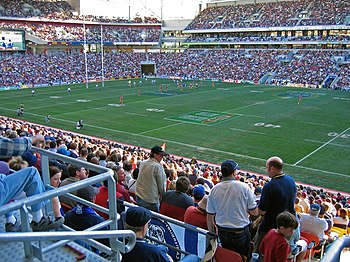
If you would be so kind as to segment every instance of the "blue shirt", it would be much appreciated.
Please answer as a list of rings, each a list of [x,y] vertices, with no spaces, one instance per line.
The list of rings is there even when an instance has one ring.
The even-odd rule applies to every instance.
[[[294,180],[290,176],[286,175],[278,175],[265,185],[263,188],[259,204],[259,209],[266,212],[263,219],[259,229],[264,232],[268,232],[271,228],[276,228],[276,218],[278,214],[286,210],[296,216],[296,213],[294,208],[294,204],[296,196],[296,186]]]
[[[153,244],[147,243],[147,241],[143,239],[138,238],[134,247],[129,253],[122,254],[122,262],[134,262],[138,261],[147,262],[170,262],[170,260],[167,255],[166,248],[166,247],[161,245],[159,246]]]

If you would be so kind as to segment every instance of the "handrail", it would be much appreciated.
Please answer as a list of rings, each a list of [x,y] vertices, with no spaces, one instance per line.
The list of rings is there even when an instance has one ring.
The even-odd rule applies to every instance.
[[[108,254],[112,255],[113,260],[119,261],[119,252],[128,252],[132,249],[136,242],[136,238],[134,233],[129,231],[118,231],[117,221],[119,217],[117,213],[116,188],[114,173],[111,169],[69,157],[53,152],[39,148],[32,147],[32,151],[36,152],[41,154],[42,179],[46,187],[53,188],[38,195],[35,195],[9,203],[0,207],[0,215],[16,210],[20,210],[21,219],[23,232],[17,233],[5,233],[0,235],[0,241],[20,241],[24,243],[25,256],[31,259],[34,257],[43,260],[42,254],[67,243],[69,239],[82,239],[87,243]],[[49,201],[53,198],[64,194],[78,202],[84,203],[98,210],[109,214],[109,219],[90,228],[84,231],[73,231],[63,224],[63,228],[70,231],[50,232],[30,232],[29,217],[27,206],[30,206],[38,202]],[[54,188],[49,185],[50,180],[49,173],[49,159],[57,159],[67,163],[71,163],[100,173],[99,175],[69,184],[58,188]],[[107,209],[68,193],[89,186],[104,181],[108,180],[109,209]],[[59,239],[59,241],[44,248],[41,245],[37,246],[32,242],[36,239],[45,240],[50,240]],[[109,238],[110,242],[110,248],[94,240],[93,238]],[[108,225],[111,231],[95,231]],[[52,210],[50,205],[45,205],[46,212],[51,214]],[[126,245],[126,237],[130,238]],[[130,235],[123,235],[126,233]]]
[[[349,248],[350,246],[350,238],[349,236],[345,237],[346,236],[339,238],[333,242],[329,248],[327,250],[325,254],[321,260],[321,262],[336,262],[340,261],[340,258],[341,252],[345,247]]]
[[[36,241],[59,240],[67,240],[86,239],[95,238],[99,239],[106,238],[128,238],[128,242],[125,246],[125,251],[126,253],[132,250],[136,242],[136,236],[134,232],[130,230],[101,230],[97,231],[73,231],[75,232],[68,231],[42,232],[8,233],[2,233],[0,238],[0,242],[21,242],[25,240]]]
[[[67,185],[47,191],[39,195],[35,195],[18,200],[5,205],[0,207],[0,215],[7,213],[16,209],[20,209],[24,205],[29,206],[37,202],[47,200],[57,196],[60,196],[87,186],[92,185],[107,179],[110,178],[113,173],[113,171],[109,169],[107,172],[96,176]]]

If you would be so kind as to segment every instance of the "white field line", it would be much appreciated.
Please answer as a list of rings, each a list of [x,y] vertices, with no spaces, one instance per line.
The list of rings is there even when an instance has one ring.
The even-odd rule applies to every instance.
[[[147,115],[135,113],[129,112],[123,112],[126,114],[133,115],[137,116],[148,117]]]
[[[226,155],[235,156],[247,159],[257,160],[263,162],[261,163],[266,163],[266,159],[259,158],[225,151],[193,145],[176,141],[166,139],[162,139],[161,138],[162,142],[171,143],[179,145],[197,150],[206,151],[217,153],[226,154]],[[161,139],[159,138],[137,134],[129,132],[123,131],[107,128],[91,125],[84,123],[84,126],[88,126],[95,129],[102,130],[100,129],[105,130],[117,133],[127,134],[128,135],[135,136],[158,141]],[[328,171],[312,168],[301,166],[296,166],[296,164],[292,164],[284,163],[285,166],[291,166],[299,168],[313,171],[320,172],[328,174],[332,174],[338,176],[349,178],[349,175]],[[74,124],[74,127],[76,123],[77,122],[68,120],[56,118],[52,117],[51,119],[60,121]],[[15,112],[18,110],[8,110],[10,109],[0,107],[0,109],[3,109],[9,111]],[[28,114],[43,117],[44,119],[44,116],[42,115],[31,113],[25,113]]]
[[[87,109],[101,110],[105,111],[108,110],[104,107],[87,107]]]
[[[317,123],[311,122],[297,121],[296,122],[308,124],[315,125],[323,126],[332,127],[332,125],[324,124]]]
[[[251,107],[253,106],[265,104],[272,101],[279,100],[280,100],[279,98],[277,99],[273,99],[261,102],[258,102],[244,106],[236,108],[226,111],[227,112],[229,112],[245,108]]]
[[[253,131],[241,129],[233,128],[229,128],[232,130],[236,131],[240,131],[244,132],[249,133],[259,134],[266,135],[266,133]]]
[[[312,152],[307,155],[292,165],[295,166],[297,165],[304,160],[318,151],[324,147],[329,144],[336,139],[345,133],[350,129],[350,127],[348,128],[339,134],[335,137],[330,140],[319,147]]]
[[[323,141],[319,141],[315,140],[305,139],[304,141],[317,143],[321,144],[325,143]],[[344,147],[350,147],[349,145],[345,145],[333,143],[329,143],[329,145]]]
[[[144,134],[159,130],[165,129],[171,127],[183,124],[184,123],[177,123],[173,124],[157,128],[145,131],[138,134],[138,135],[142,134],[140,135]]]

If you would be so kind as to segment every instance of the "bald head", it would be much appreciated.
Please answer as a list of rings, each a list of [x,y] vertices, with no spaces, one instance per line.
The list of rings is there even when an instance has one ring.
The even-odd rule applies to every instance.
[[[266,162],[266,169],[269,176],[272,177],[279,174],[283,173],[283,163],[282,159],[276,156],[272,156],[274,157],[270,157]]]

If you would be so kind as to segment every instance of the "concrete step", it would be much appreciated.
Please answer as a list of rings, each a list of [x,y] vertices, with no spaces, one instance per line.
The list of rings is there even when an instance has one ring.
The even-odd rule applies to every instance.
[[[43,261],[56,262],[67,262],[76,261],[83,258],[82,256],[79,257],[79,251],[86,256],[83,261],[100,262],[110,261],[102,257],[97,254],[90,251],[74,242],[70,242],[69,244],[72,248],[66,247],[68,246],[63,246],[52,251],[48,252],[43,255]],[[0,242],[0,251],[1,249],[0,261],[13,262],[26,262],[30,260],[25,258],[24,247],[23,242]],[[0,217],[0,234],[5,232],[5,216]],[[40,244],[44,247],[54,242],[45,241]],[[34,261],[41,261],[35,258]],[[38,242],[33,242],[36,243],[38,246]]]

